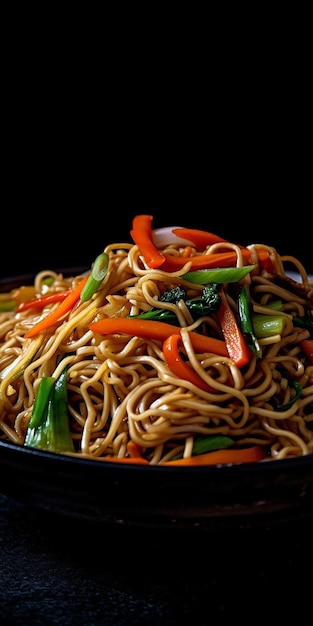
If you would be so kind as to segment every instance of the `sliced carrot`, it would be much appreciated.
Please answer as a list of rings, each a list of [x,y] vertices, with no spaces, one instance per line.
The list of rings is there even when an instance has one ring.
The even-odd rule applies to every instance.
[[[271,273],[275,272],[275,265],[272,260],[267,250],[261,248],[257,250],[257,255],[259,264],[261,268]]]
[[[185,265],[187,261],[191,263],[190,271],[194,270],[215,268],[222,267],[231,267],[236,265],[237,259],[237,255],[235,251],[229,251],[227,252],[220,252],[204,255],[198,255],[186,258],[185,256],[181,255],[178,256],[166,254],[164,255],[165,259],[161,267],[162,270],[170,272],[178,271]],[[243,248],[241,251],[244,259],[246,262],[250,262],[251,258],[251,254],[250,250]]]
[[[309,358],[313,365],[313,339],[306,339],[299,342],[302,349]]]
[[[158,249],[153,240],[152,231],[153,216],[148,214],[135,215],[130,233],[133,240],[138,246],[148,266],[153,269],[161,268],[162,270],[170,272],[178,271],[186,264],[186,251],[178,256],[165,254]],[[224,252],[217,252],[210,255],[198,255],[190,258],[192,264],[191,269],[204,269],[212,267],[225,267],[235,265],[237,260],[237,255],[235,251],[228,250]],[[230,243],[216,234],[196,229],[178,227],[173,229],[173,234],[190,241],[198,249],[204,249],[209,245],[217,243]],[[274,268],[268,252],[261,249],[258,253],[259,261],[262,268],[272,272]],[[247,263],[251,261],[251,251],[244,246],[237,244],[241,251],[244,259]],[[188,248],[188,254],[190,254],[190,248]]]
[[[94,333],[105,334],[126,334],[131,336],[135,336],[143,338],[159,340],[163,342],[171,335],[181,333],[181,328],[164,322],[149,320],[144,320],[130,317],[128,318],[104,318],[92,323],[89,327]],[[229,356],[226,344],[223,340],[199,334],[195,331],[190,331],[190,337],[193,348],[199,353],[211,353],[227,357]]]
[[[163,353],[165,361],[173,373],[178,377],[188,381],[205,391],[209,391],[210,389],[209,385],[193,370],[190,364],[182,359],[179,353],[179,347],[182,342],[180,335],[176,334],[177,335],[171,335],[163,342]]]
[[[197,455],[187,458],[178,459],[161,463],[160,466],[168,466],[172,467],[179,466],[198,466],[227,465],[258,462],[263,460],[267,457],[265,450],[262,446],[256,445],[249,448],[235,449],[222,449],[203,454]],[[102,460],[115,463],[130,464],[149,465],[149,461],[142,457],[116,457],[108,455],[102,458]]]
[[[162,463],[162,466],[194,466],[217,465],[240,464],[244,463],[257,462],[263,460],[266,456],[265,450],[262,446],[256,445],[248,448],[236,449],[222,449],[203,454],[196,455],[188,458],[182,458]]]
[[[213,233],[202,230],[189,228],[179,227],[173,229],[173,233],[178,236],[191,242],[199,251],[204,250],[207,246],[212,245],[216,243],[228,243],[226,240]]]
[[[138,245],[148,267],[155,269],[160,268],[165,271],[172,272],[178,271],[186,264],[186,252],[178,256],[174,255],[165,254],[159,250],[153,241],[152,228],[153,216],[145,214],[135,215],[130,233],[134,242]],[[230,250],[223,252],[217,252],[210,255],[198,255],[190,258],[192,270],[209,268],[214,267],[225,267],[235,265],[237,260],[237,255],[235,251]],[[229,243],[228,241],[212,233],[196,229],[182,228],[174,228],[173,233],[190,241],[199,249],[205,249],[206,246],[217,243]],[[267,252],[260,250],[258,255],[261,266],[269,271],[273,271],[273,264]],[[240,245],[240,249],[244,259],[247,263],[251,261],[251,251],[247,248]],[[188,254],[190,254],[190,248],[188,248]]]
[[[189,245],[185,247],[182,253],[182,256],[186,258],[190,257],[193,253],[193,249],[191,245],[190,247]]]
[[[227,299],[223,288],[219,288],[219,293],[221,297],[220,305],[216,312],[216,317],[220,325],[222,330],[229,355],[238,367],[242,367],[250,361],[251,357],[251,352],[239,327],[233,311],[230,306]]]
[[[31,300],[20,304],[17,311],[20,312],[30,309],[40,310],[49,305],[54,303],[61,302],[71,293],[71,290],[67,290],[63,291],[60,291],[40,297]]]
[[[29,330],[25,334],[25,338],[30,338],[42,332],[58,322],[63,316],[71,311],[76,303],[79,299],[81,292],[89,277],[87,274],[69,294],[59,305],[59,306],[44,318],[42,319]]]
[[[153,216],[151,215],[140,214],[135,217],[132,224],[132,229],[130,232],[132,239],[139,248],[146,263],[151,268],[159,268],[164,262],[165,258],[162,252],[154,244],[152,236],[152,226]]]
[[[232,243],[215,234],[202,230],[187,228],[182,228],[180,227],[173,229],[173,233],[176,235],[192,242],[198,251],[205,250],[206,247],[217,243]],[[274,264],[267,250],[261,248],[257,250],[258,261],[261,267],[269,272],[273,272],[275,268]],[[243,253],[244,257],[251,255],[251,252],[244,246],[236,243]],[[220,254],[221,252],[215,253]],[[228,248],[228,253],[230,252]]]
[[[141,446],[132,440],[129,440],[127,444],[127,451],[130,457],[139,458],[141,458],[143,450]]]

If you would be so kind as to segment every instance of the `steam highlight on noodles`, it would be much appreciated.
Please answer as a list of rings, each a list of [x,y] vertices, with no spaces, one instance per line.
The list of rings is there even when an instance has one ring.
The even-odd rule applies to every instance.
[[[224,464],[273,461],[313,454],[313,279],[297,257],[284,255],[262,241],[246,246],[228,241],[210,232],[176,226],[153,230],[153,215],[135,215],[129,242],[109,242],[96,258],[96,264],[84,275],[71,276],[47,269],[37,272],[32,285],[23,285],[0,297],[0,440],[70,455],[105,461],[167,466]],[[58,400],[55,395],[62,379],[62,425]],[[66,433],[68,445],[61,444],[62,432]],[[34,432],[34,423],[42,432]]]

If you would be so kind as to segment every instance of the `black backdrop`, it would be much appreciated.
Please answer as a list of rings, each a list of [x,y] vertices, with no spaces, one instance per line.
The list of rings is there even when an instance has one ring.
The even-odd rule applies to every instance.
[[[91,161],[67,154],[55,164],[50,159],[48,164],[38,156],[26,166],[25,158],[8,168],[5,176],[1,215],[0,277],[36,272],[44,268],[58,269],[65,267],[88,266],[109,241],[130,241],[130,231],[133,217],[138,213],[149,213],[154,215],[154,226],[179,225],[206,229],[238,243],[247,244],[259,241],[275,246],[282,254],[291,253],[297,256],[313,271],[311,178],[307,170],[298,166],[295,159],[285,161],[278,168],[274,159],[265,166],[248,160],[218,163],[214,167],[205,165],[199,157],[194,163],[191,155],[187,160],[166,156],[159,160],[128,159],[106,165],[94,157]]]

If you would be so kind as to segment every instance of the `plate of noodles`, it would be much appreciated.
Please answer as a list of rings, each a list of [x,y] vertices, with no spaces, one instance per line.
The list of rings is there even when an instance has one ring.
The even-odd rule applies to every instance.
[[[176,226],[153,229],[153,215],[135,215],[128,242],[109,242],[89,268],[43,269],[36,274],[10,278],[0,281],[0,492],[43,509],[92,521],[140,526],[215,528],[230,524],[252,524],[313,513],[313,276],[294,255],[282,256],[276,249],[262,242],[244,246],[207,231]]]

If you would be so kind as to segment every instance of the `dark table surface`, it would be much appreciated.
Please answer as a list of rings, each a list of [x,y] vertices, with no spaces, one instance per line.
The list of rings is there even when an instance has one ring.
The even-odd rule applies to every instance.
[[[211,532],[192,530],[110,526],[83,521],[37,509],[23,503],[0,495],[0,624],[31,625],[78,625],[147,626],[189,624],[203,626],[211,624],[232,623],[236,619],[240,624],[273,623],[296,617],[298,625],[307,620],[311,597],[312,530],[313,514],[290,519],[285,518],[255,526],[251,523],[231,529]]]

